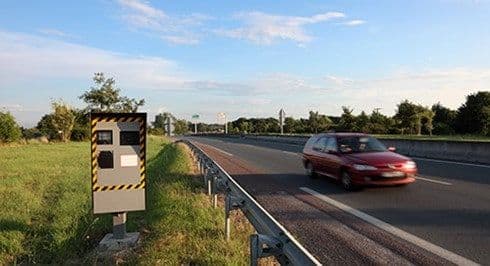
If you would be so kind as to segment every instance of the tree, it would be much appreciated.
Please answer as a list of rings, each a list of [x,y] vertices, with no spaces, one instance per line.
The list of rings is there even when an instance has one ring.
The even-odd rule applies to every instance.
[[[466,102],[460,107],[458,109],[456,120],[456,128],[459,133],[468,134],[479,134],[483,135],[490,136],[490,91],[481,91],[474,94],[471,94],[466,97]]]
[[[402,134],[404,134],[405,130],[409,130],[409,134],[413,134],[415,131],[417,135],[421,135],[423,126],[428,130],[429,134],[432,134],[432,121],[434,114],[429,108],[409,102],[408,100],[403,100],[398,106],[397,114],[393,117],[398,120],[401,128]]]
[[[53,139],[57,138],[58,134],[58,132],[53,128],[52,124],[53,114],[45,114],[40,120],[37,125],[36,127],[42,135],[46,136],[49,139]]]
[[[397,121],[398,120],[401,131],[402,134],[406,133],[406,129],[408,131],[411,135],[416,124],[416,115],[417,111],[416,109],[416,105],[412,103],[407,100],[403,100],[400,104],[397,105],[397,112],[394,117]]]
[[[327,132],[332,124],[332,121],[325,115],[322,114],[318,116],[318,128],[319,132]]]
[[[308,124],[309,126],[310,132],[314,133],[318,133],[319,123],[318,124],[319,117],[318,119],[319,114],[317,110],[317,112],[310,111],[309,114]]]
[[[168,133],[167,130],[168,130],[167,126],[169,123],[174,124],[177,119],[170,113],[168,112],[162,112],[164,113],[157,114],[153,123],[152,121],[152,127],[157,130],[152,131],[156,134],[159,134],[161,131],[161,135],[164,135]]]
[[[16,141],[20,139],[22,133],[20,128],[16,122],[14,117],[8,112],[0,112],[0,142],[11,142]]]
[[[307,121],[300,120],[300,122],[307,122],[304,124],[308,127],[300,133],[302,133],[306,132],[313,133],[324,132],[328,130],[332,123],[332,121],[325,115],[319,114],[319,112],[310,111],[309,113],[309,117]]]
[[[251,131],[250,128],[250,123],[248,120],[248,119],[241,117],[236,120],[231,122],[231,124],[233,128],[237,128],[238,132],[244,133],[248,133]]]
[[[431,109],[434,113],[433,122],[434,128],[433,133],[439,135],[446,135],[455,133],[455,123],[457,112],[445,107],[439,103],[432,105]]]
[[[359,116],[357,116],[355,123],[355,128],[354,126],[355,131],[367,133],[368,131],[368,125],[370,121],[368,120],[370,119],[368,115],[363,111],[362,111]]]
[[[375,108],[369,117],[368,130],[369,133],[376,134],[385,134],[390,132],[395,124],[392,118],[389,117],[384,115],[377,110]]]
[[[72,131],[75,123],[75,115],[69,106],[65,104],[61,102],[53,102],[52,104],[53,112],[51,120],[51,124],[54,130],[60,134],[60,139],[65,142],[69,141],[71,136]]]
[[[95,73],[93,78],[95,85],[90,88],[90,90],[78,97],[88,104],[88,109],[100,112],[137,112],[138,108],[145,103],[144,99],[138,100],[120,95],[120,89],[116,87],[114,78],[106,78],[103,73]]]
[[[296,120],[292,117],[286,117],[284,120],[284,132],[287,133],[297,133],[298,127],[297,123],[298,124],[297,120]]]
[[[433,118],[435,114],[434,113],[432,110],[426,107],[425,106],[423,113],[423,119],[422,123],[424,124],[424,129],[428,131],[429,135],[432,136],[433,128]],[[421,133],[422,132],[419,132],[419,136]]]
[[[189,131],[189,125],[186,120],[176,120],[174,123],[174,134],[179,135],[183,135],[188,133]]]
[[[267,126],[266,131],[266,132],[271,133],[279,133],[280,131],[280,129],[279,120],[275,118],[271,117],[264,119]]]
[[[356,117],[352,114],[353,110],[354,109],[349,109],[348,107],[344,106],[342,106],[343,113],[342,114],[339,122],[338,129],[342,131],[346,131],[349,132],[354,130],[356,125]]]
[[[36,127],[32,127],[34,128],[21,128],[22,132],[22,138],[26,139],[27,140],[41,137],[42,135]]]
[[[88,110],[84,109],[73,109],[72,112],[74,114],[75,118],[74,126],[71,135],[71,140],[76,141],[81,141],[89,139],[90,135],[90,127],[89,114]]]

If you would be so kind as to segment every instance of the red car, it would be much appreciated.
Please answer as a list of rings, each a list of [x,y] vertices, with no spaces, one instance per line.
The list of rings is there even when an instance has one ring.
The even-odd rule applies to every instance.
[[[414,182],[417,171],[417,167],[414,161],[407,157],[401,155],[394,152],[394,148],[387,149],[380,141],[373,137],[366,134],[358,133],[331,133],[327,134],[319,134],[311,137],[307,142],[303,150],[303,162],[307,175],[315,178],[318,174],[330,177],[340,181],[345,190],[351,190],[358,186],[369,185],[403,185]]]

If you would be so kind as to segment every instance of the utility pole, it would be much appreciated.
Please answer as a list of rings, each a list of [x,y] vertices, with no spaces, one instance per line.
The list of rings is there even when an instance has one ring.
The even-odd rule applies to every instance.
[[[284,133],[283,129],[284,125],[284,121],[286,113],[285,112],[283,109],[280,109],[279,114],[280,132],[281,130],[280,134],[283,135]]]
[[[218,124],[220,121],[224,121],[224,133],[227,134],[228,134],[228,130],[227,119],[226,114],[224,112],[220,112],[219,114],[218,112]]]
[[[199,114],[194,114],[193,116],[192,114],[192,118],[194,121],[194,134],[197,134],[197,122],[199,118]]]

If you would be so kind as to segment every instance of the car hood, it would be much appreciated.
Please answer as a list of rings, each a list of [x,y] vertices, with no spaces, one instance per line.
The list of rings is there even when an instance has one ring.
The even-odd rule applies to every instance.
[[[347,154],[343,156],[349,160],[353,163],[373,165],[373,166],[387,164],[403,163],[410,159],[409,158],[393,152],[387,151],[383,152],[375,152],[359,153]]]

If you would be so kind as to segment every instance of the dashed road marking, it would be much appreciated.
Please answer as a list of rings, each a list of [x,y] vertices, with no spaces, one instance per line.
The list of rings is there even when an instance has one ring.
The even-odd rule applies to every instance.
[[[230,153],[215,147],[210,145],[207,145],[210,147],[220,152],[229,156],[233,156],[234,155]]]
[[[451,183],[446,182],[433,179],[426,178],[418,176],[414,177],[418,180],[421,180],[434,183],[445,185],[448,185],[449,186],[453,184]]]
[[[316,197],[321,200],[326,202],[365,221],[381,229],[405,240],[413,244],[429,251],[449,261],[458,265],[480,265],[475,262],[452,252],[418,237],[393,226],[372,216],[353,208],[307,187],[300,187],[300,189]]]
[[[293,152],[285,151],[281,151],[286,154],[298,156],[302,156],[302,154],[301,153]]]

